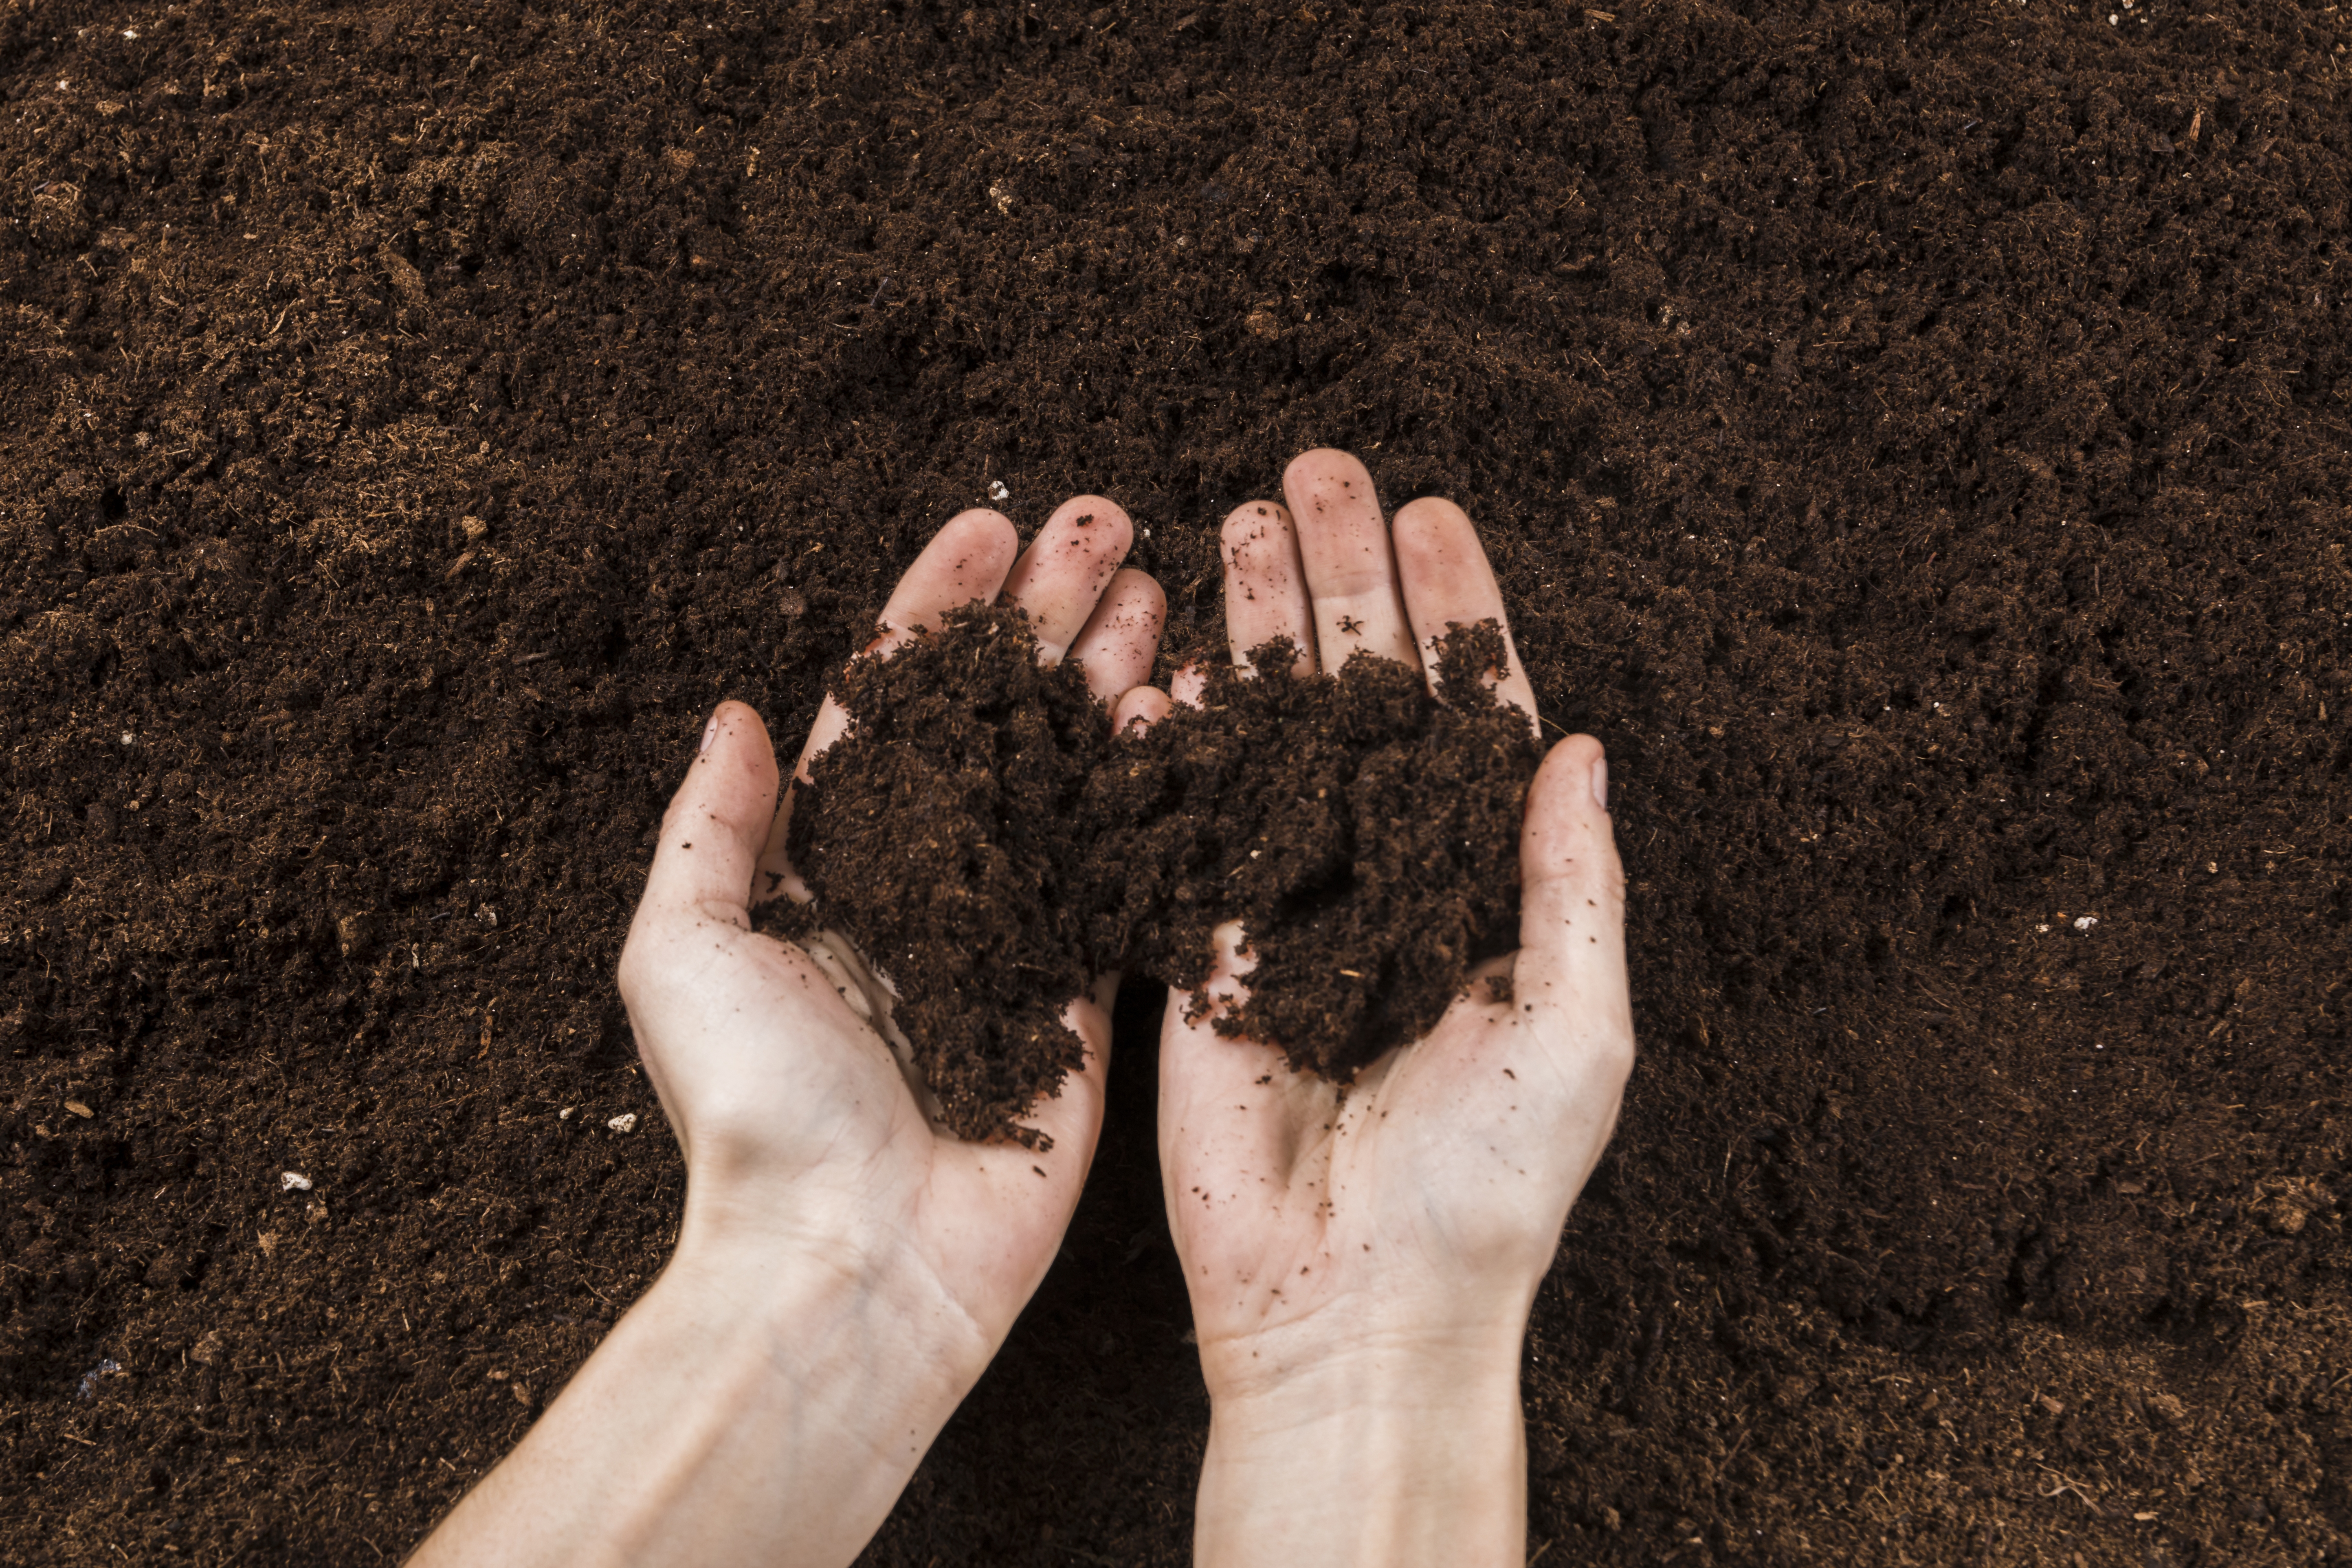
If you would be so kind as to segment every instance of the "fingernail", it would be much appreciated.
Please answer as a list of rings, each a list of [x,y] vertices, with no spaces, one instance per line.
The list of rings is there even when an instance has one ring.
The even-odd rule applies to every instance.
[[[1591,771],[1591,788],[1596,805],[1605,813],[1608,809],[1608,765],[1605,756],[1595,761]]]
[[[698,755],[707,754],[718,732],[719,721],[718,712],[715,709],[707,724],[700,742]]]

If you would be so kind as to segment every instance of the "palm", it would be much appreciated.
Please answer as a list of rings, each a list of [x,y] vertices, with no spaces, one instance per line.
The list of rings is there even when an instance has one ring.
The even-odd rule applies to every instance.
[[[873,1018],[880,988],[854,959],[838,956],[823,942],[782,943],[725,921],[705,920],[695,930],[699,971],[688,999],[638,1025],[648,1067],[682,1133],[690,1165],[709,1161],[764,1189],[791,1184],[799,1222],[817,1238],[858,1226],[908,1242],[977,1320],[1042,1272],[1055,1247],[1100,1114],[1098,1072],[1067,1085],[1050,1119],[1076,1147],[1060,1162],[1013,1146],[965,1143],[934,1127]],[[1108,1045],[1108,1017],[1089,1001],[1074,1005],[1066,1017],[1098,1057]],[[656,1066],[684,1058],[696,1063],[690,1075]]]
[[[1438,1302],[1472,1279],[1525,1279],[1540,1273],[1571,1199],[1606,1137],[1615,1100],[1562,1065],[1577,1057],[1546,1034],[1567,1023],[1554,1005],[1493,1002],[1479,984],[1424,1037],[1370,1064],[1347,1090],[1286,1068],[1268,1047],[1184,1020],[1185,997],[1171,997],[1162,1033],[1163,1160],[1178,1248],[1186,1264],[1203,1358],[1212,1363],[1263,1331],[1348,1315],[1368,1304],[1388,1316],[1419,1300]]]

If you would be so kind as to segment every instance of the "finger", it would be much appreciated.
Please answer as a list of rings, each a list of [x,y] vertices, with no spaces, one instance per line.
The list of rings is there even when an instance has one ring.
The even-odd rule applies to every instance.
[[[863,651],[887,653],[899,647],[919,629],[937,630],[946,611],[975,601],[992,602],[1002,590],[1018,552],[1018,534],[1008,519],[992,510],[973,509],[956,515],[941,527],[898,580],[879,618],[879,636]],[[824,699],[795,762],[793,779],[807,782],[812,763],[847,731],[848,713],[829,693]],[[786,887],[800,887],[783,854],[793,800],[788,788],[772,820],[760,859],[760,870]]]
[[[1570,1102],[1608,1109],[1611,1113],[1632,1064],[1633,1045],[1623,941],[1624,879],[1606,805],[1606,763],[1601,743],[1580,734],[1553,746],[1530,786],[1522,833],[1521,944],[1513,981],[1514,1000],[1535,1028],[1536,1038],[1571,1089]]]
[[[1299,648],[1293,673],[1309,675],[1316,669],[1316,629],[1297,536],[1289,513],[1276,502],[1253,501],[1235,510],[1223,524],[1221,548],[1223,560],[1226,620],[1234,663],[1247,668],[1252,651],[1276,637],[1289,637]]]
[[[919,630],[938,630],[946,611],[974,602],[992,603],[1006,584],[1018,547],[1018,534],[1008,519],[992,510],[976,509],[958,514],[940,530],[896,584],[879,618],[879,634],[864,652],[887,654],[902,646]],[[848,716],[831,696],[826,697],[802,752],[794,776],[805,779],[808,763],[831,745],[847,729]]]
[[[1136,686],[1117,700],[1112,711],[1112,730],[1115,736],[1139,733],[1157,723],[1172,710],[1172,702],[1168,694],[1153,687]]]
[[[1398,583],[1389,535],[1369,471],[1350,454],[1328,449],[1307,452],[1289,464],[1284,481],[1312,605],[1313,623],[1324,672],[1337,674],[1358,647],[1409,664],[1417,662]]]
[[[775,806],[779,775],[772,746],[759,715],[744,703],[730,701],[720,704],[706,727],[704,746],[666,813],[645,893],[644,909],[657,917],[676,911],[698,910],[748,928],[748,906],[754,871]]]
[[[1090,691],[1098,700],[1112,701],[1150,677],[1165,616],[1165,595],[1155,579],[1139,570],[1123,569],[1114,575],[1085,626],[1070,647],[1068,657],[1076,661],[1084,672]]]
[[[987,509],[973,509],[950,519],[929,542],[896,584],[881,616],[885,634],[867,651],[887,651],[899,646],[914,628],[938,630],[944,612],[975,601],[992,602],[1005,584],[1018,548],[1018,536],[1008,518]]]
[[[1170,694],[1174,702],[1188,708],[1197,709],[1202,707],[1208,682],[1207,672],[1197,663],[1188,663],[1178,670],[1171,682]]]
[[[1438,686],[1437,642],[1452,625],[1471,626],[1491,618],[1502,628],[1507,666],[1493,687],[1502,699],[1524,711],[1531,729],[1538,729],[1536,700],[1513,644],[1499,587],[1470,520],[1451,500],[1432,497],[1414,500],[1397,511],[1392,536],[1401,587],[1419,652],[1433,690]]]
[[[1030,617],[1043,663],[1056,663],[1085,626],[1131,544],[1132,524],[1125,512],[1113,502],[1097,496],[1079,496],[1062,504],[1013,566],[1003,592]]]

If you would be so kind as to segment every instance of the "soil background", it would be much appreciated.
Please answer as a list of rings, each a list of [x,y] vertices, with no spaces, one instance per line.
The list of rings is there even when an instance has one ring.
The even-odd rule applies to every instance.
[[[1482,526],[1546,717],[1610,745],[1643,1056],[1615,1147],[1572,1217],[1527,1343],[1531,1555],[1550,1563],[2319,1563],[2352,1552],[2352,570],[2348,15],[2271,3],[1285,5],[161,6],[0,2],[0,1558],[18,1563],[391,1562],[507,1448],[662,1264],[679,1208],[681,1167],[614,1001],[611,971],[660,809],[714,700],[747,697],[791,737],[929,531],[1002,484],[1024,528],[1081,489],[1129,508],[1181,644],[1217,626],[1216,524],[1309,444],[1362,453],[1391,501],[1443,491]],[[1152,1166],[1152,994],[1123,997],[1109,1132],[1062,1260],[866,1555],[873,1564],[1183,1563],[1206,1413]]]

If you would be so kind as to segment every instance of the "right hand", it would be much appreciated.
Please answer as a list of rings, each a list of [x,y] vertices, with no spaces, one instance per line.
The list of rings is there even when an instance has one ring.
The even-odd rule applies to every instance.
[[[1476,972],[1512,975],[1509,1003],[1475,980],[1428,1036],[1379,1058],[1347,1089],[1290,1070],[1281,1051],[1186,1019],[1188,996],[1171,994],[1161,1030],[1160,1141],[1169,1215],[1189,1289],[1213,1415],[1201,1522],[1203,1560],[1221,1538],[1250,1559],[1272,1549],[1248,1474],[1285,1467],[1310,1431],[1359,1446],[1356,1469],[1296,1479],[1333,1487],[1374,1553],[1411,1559],[1412,1521],[1363,1525],[1391,1460],[1428,1473],[1429,1456],[1405,1457],[1415,1441],[1445,1440],[1451,1399],[1475,1399],[1456,1434],[1473,1444],[1514,1446],[1514,1496],[1525,1487],[1517,1398],[1520,1336],[1569,1210],[1612,1131],[1634,1050],[1622,943],[1623,880],[1605,806],[1606,764],[1597,741],[1576,735],[1552,748],[1529,789],[1522,837],[1521,950]],[[1284,479],[1289,504],[1247,503],[1223,527],[1226,617],[1234,658],[1282,634],[1331,674],[1358,648],[1435,669],[1431,642],[1452,623],[1506,622],[1499,591],[1467,517],[1442,499],[1411,502],[1385,527],[1369,472],[1348,454],[1318,450],[1294,460]],[[1246,997],[1246,933],[1229,924],[1218,930],[1209,994],[1223,1008]],[[1513,648],[1498,693],[1534,718],[1535,700]],[[1524,1511],[1501,1500],[1485,1522],[1518,1540]],[[1444,1556],[1476,1562],[1486,1532],[1475,1522]],[[1121,717],[1156,718],[1167,700],[1130,692]],[[1199,677],[1179,675],[1175,700],[1198,693]],[[1455,1456],[1495,1468],[1510,1455]]]

